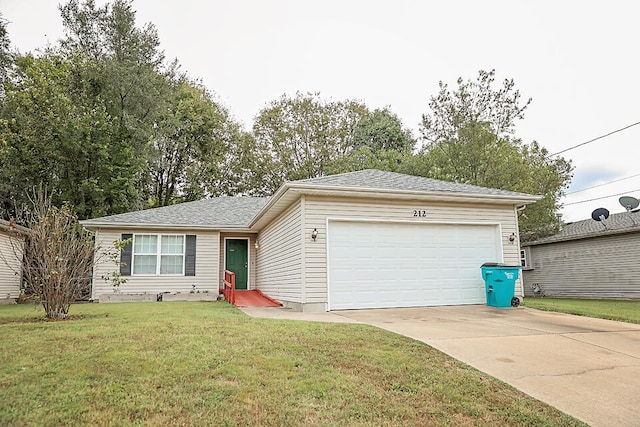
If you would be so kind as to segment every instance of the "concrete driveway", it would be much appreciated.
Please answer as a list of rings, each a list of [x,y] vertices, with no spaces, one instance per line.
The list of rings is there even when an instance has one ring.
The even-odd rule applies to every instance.
[[[499,379],[534,397],[594,426],[640,426],[640,325],[540,311],[521,307],[504,309],[476,305],[464,306],[343,311],[311,314],[289,312],[283,309],[245,311],[252,316],[369,324],[422,341],[457,359]]]

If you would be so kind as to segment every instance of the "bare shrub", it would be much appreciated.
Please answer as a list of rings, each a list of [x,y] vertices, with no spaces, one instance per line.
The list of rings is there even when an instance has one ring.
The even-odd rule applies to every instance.
[[[80,298],[90,285],[90,279],[94,258],[94,240],[92,235],[79,224],[77,218],[69,206],[56,207],[52,205],[51,197],[39,190],[32,200],[32,208],[26,213],[26,223],[28,230],[25,237],[23,265],[22,272],[27,291],[35,294],[43,305],[47,318],[56,319],[63,319],[67,317],[71,303]]]

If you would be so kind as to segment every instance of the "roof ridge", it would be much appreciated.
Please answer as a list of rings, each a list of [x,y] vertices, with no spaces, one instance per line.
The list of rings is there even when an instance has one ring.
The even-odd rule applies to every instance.
[[[371,168],[348,172],[294,181],[289,183],[303,183],[333,186],[346,186],[395,189],[412,189],[422,191],[432,191],[461,192],[471,190],[480,194],[531,196],[525,193],[497,188],[486,187],[473,184],[455,182],[417,175],[413,175],[394,171],[387,171]],[[372,182],[376,175],[379,178],[386,176],[399,182]],[[360,175],[367,176],[367,180],[362,183],[357,180],[349,181],[349,179]],[[424,188],[425,186],[418,183],[429,184],[430,189]],[[404,180],[404,183],[400,183],[399,180]]]

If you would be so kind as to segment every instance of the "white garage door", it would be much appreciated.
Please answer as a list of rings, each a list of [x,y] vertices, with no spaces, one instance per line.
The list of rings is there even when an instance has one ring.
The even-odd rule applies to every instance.
[[[328,259],[329,263],[329,310],[472,304],[486,303],[485,292],[480,267],[483,263],[500,261],[497,225],[472,225],[408,224],[330,221],[329,226]]]

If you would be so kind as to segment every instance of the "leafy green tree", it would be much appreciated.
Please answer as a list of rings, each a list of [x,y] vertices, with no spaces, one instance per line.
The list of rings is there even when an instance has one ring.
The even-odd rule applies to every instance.
[[[17,58],[15,82],[8,85],[2,115],[7,124],[4,141],[4,149],[0,162],[0,196],[6,209],[15,214],[19,206],[27,204],[26,195],[29,190],[42,184],[52,190],[52,196],[56,204],[60,205],[65,201],[72,203],[81,217],[107,213],[102,209],[107,199],[118,199],[117,193],[128,190],[121,176],[113,176],[114,168],[122,167],[125,173],[131,175],[127,168],[129,160],[118,144],[112,144],[111,137],[114,130],[113,120],[104,109],[97,105],[88,106],[79,101],[81,94],[73,86],[73,73],[75,65],[56,55],[50,54],[39,58],[25,56]],[[118,157],[123,158],[124,164],[117,162]],[[117,183],[113,183],[112,178],[116,178]]]
[[[12,68],[15,55],[11,48],[10,40],[6,26],[7,23],[0,12],[0,97],[4,97],[4,86],[9,76],[11,68]]]
[[[175,76],[177,63],[166,67],[155,27],[149,23],[140,28],[136,26],[135,12],[130,1],[118,0],[98,8],[93,0],[71,0],[60,7],[65,33],[60,45],[61,56],[78,58],[84,66],[73,70],[87,106],[97,105],[105,110],[116,126],[111,135],[110,145],[118,148],[119,157],[115,158],[113,185],[123,189],[118,194],[113,187],[111,193],[115,196],[106,199],[108,213],[116,213],[145,206],[149,175],[145,173],[156,126],[161,121],[165,102],[173,93],[167,89],[167,79]],[[132,173],[135,181],[129,180]]]
[[[389,108],[377,109],[365,115],[358,123],[354,131],[354,148],[348,153],[329,162],[325,168],[327,174],[341,173],[364,169],[377,169],[390,171],[401,172],[411,163],[416,142],[412,135],[411,131],[403,127],[401,120]]]
[[[253,132],[256,143],[256,155],[262,159],[261,166],[265,172],[268,185],[267,192],[273,192],[285,181],[321,176],[326,165],[331,161],[346,154],[355,148],[354,132],[358,123],[369,113],[363,104],[355,101],[331,102],[322,100],[317,93],[297,93],[293,98],[286,95],[271,102],[259,112],[254,121]]]
[[[436,144],[440,142],[454,139],[457,135],[459,130],[472,123],[487,123],[489,131],[500,137],[514,133],[516,121],[524,118],[524,112],[530,104],[532,99],[521,102],[521,96],[519,90],[515,89],[515,83],[513,79],[505,79],[501,87],[495,90],[493,86],[495,79],[495,70],[488,71],[480,70],[477,79],[464,81],[461,77],[457,81],[457,89],[451,91],[446,83],[439,82],[439,93],[430,99],[429,106],[431,113],[423,114],[421,130],[423,140],[429,144]]]
[[[71,0],[60,6],[66,37],[58,44],[36,55],[17,56],[12,76],[3,87],[6,93],[0,107],[0,200],[9,215],[14,215],[20,206],[29,204],[25,197],[29,190],[41,184],[49,191],[56,206],[69,202],[80,219],[123,212],[150,206],[159,206],[239,190],[244,186],[219,182],[226,177],[217,168],[229,166],[230,154],[244,147],[249,151],[253,148],[246,145],[246,135],[230,117],[226,109],[200,84],[180,72],[177,62],[166,65],[155,28],[150,24],[138,27],[131,1],[119,0],[98,7],[93,0]],[[0,55],[4,50],[3,26],[0,21]]]
[[[178,63],[165,64],[156,29],[152,24],[137,27],[131,1],[119,0],[98,8],[93,0],[69,0],[61,9],[67,37],[61,43],[61,50],[69,55],[81,55],[96,66],[91,73],[83,74],[83,78],[93,90],[92,99],[98,99],[117,124],[112,143],[120,145],[129,162],[127,166],[135,175],[135,181],[128,191],[120,193],[125,198],[114,206],[113,212],[149,206],[161,206],[218,194],[222,186],[212,184],[221,174],[216,168],[224,163],[224,158],[241,136],[236,124],[222,105],[214,100],[213,95],[200,84],[179,71]],[[116,170],[124,176],[126,171]]]
[[[383,109],[377,109],[363,117],[357,124],[354,131],[354,145],[357,147],[367,147],[373,152],[389,150],[400,152],[410,152],[414,150],[416,142],[410,130],[403,127],[401,120],[388,108]]]
[[[244,187],[247,194],[272,194],[284,181],[309,178],[370,167],[382,167],[386,164],[396,164],[399,158],[409,155],[415,146],[415,140],[410,131],[403,127],[399,118],[387,108],[371,111],[363,104],[357,101],[327,101],[322,99],[318,93],[298,93],[292,97],[285,95],[273,101],[260,111],[255,120],[253,130],[255,149],[243,154],[244,164],[256,165],[244,176],[250,184]]]
[[[571,162],[560,157],[550,158],[548,151],[535,142],[527,144],[514,137],[516,121],[524,118],[524,112],[531,100],[521,103],[520,94],[512,80],[505,80],[501,88],[493,90],[495,72],[480,71],[477,81],[465,81],[458,79],[458,89],[452,92],[441,81],[439,94],[430,100],[431,113],[423,115],[421,131],[425,145],[411,166],[415,174],[441,179],[521,192],[542,195],[543,199],[520,212],[520,231],[523,240],[531,240],[555,233],[557,229],[556,212],[559,207],[559,201],[573,176]]]
[[[373,151],[370,147],[366,146],[354,150],[346,155],[329,163],[325,171],[327,175],[330,175],[366,169],[375,169],[403,173],[407,167],[407,163],[411,161],[413,157],[412,153],[408,151],[384,150]]]
[[[229,120],[222,129],[221,145],[225,146],[224,152],[204,165],[195,172],[199,175],[191,180],[192,184],[188,188],[190,200],[198,198],[214,196],[233,195],[265,196],[273,194],[275,189],[270,176],[271,159],[257,151],[255,139],[251,133],[247,132],[238,124]]]
[[[152,189],[151,194],[152,206],[163,206],[187,200],[194,200],[206,196],[217,195],[216,189],[210,185],[211,174],[216,175],[215,170],[223,161],[225,154],[231,146],[237,143],[234,124],[225,108],[215,102],[209,92],[202,86],[183,77],[179,82],[172,82],[172,93],[165,101],[164,113],[160,117],[153,131],[153,143],[148,164]]]

